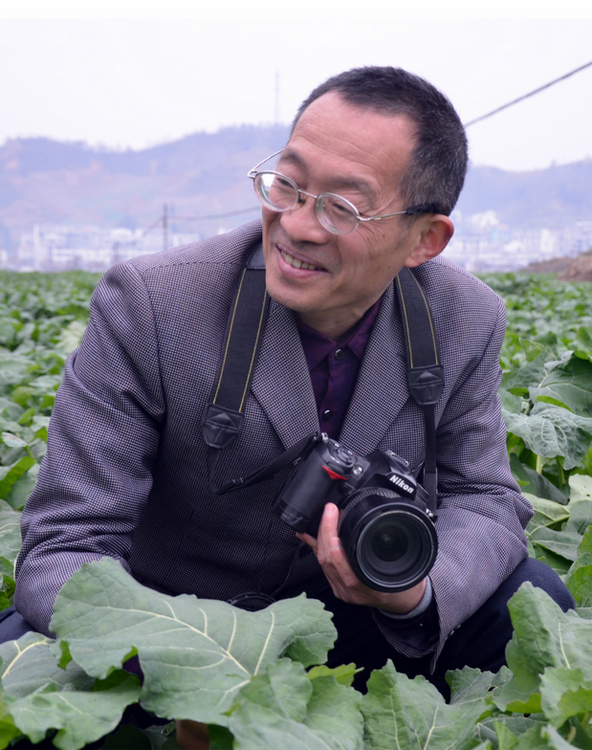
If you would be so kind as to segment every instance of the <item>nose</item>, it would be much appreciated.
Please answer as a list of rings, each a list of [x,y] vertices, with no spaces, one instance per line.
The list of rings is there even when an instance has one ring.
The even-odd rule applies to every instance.
[[[315,200],[307,196],[301,196],[301,200],[292,208],[280,214],[280,220],[283,229],[294,242],[309,242],[317,244],[321,244],[327,241],[329,233],[321,224],[316,214],[315,205]]]

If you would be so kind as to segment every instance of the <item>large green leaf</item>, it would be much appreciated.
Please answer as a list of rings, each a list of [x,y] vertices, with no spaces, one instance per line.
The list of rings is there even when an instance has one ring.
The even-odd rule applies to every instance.
[[[550,357],[546,347],[539,346],[535,357],[521,366],[504,375],[502,383],[503,387],[515,395],[526,395],[534,384],[538,384],[543,381],[547,373],[545,362]]]
[[[537,403],[529,415],[521,414],[515,414],[504,411],[503,415],[508,431],[522,438],[528,448],[538,455],[547,458],[564,457],[564,465],[566,469],[572,469],[585,456],[592,441],[592,419],[576,415],[562,407],[546,403]]]
[[[68,646],[72,657],[91,675],[104,678],[112,668],[119,667],[130,653],[137,651],[145,677],[142,698],[142,706],[163,718],[191,719],[225,725],[229,719],[224,714],[231,706],[240,688],[284,654],[308,666],[324,662],[335,638],[335,628],[320,602],[301,597],[278,602],[259,612],[246,612],[219,601],[197,599],[187,595],[173,597],[158,593],[139,584],[113,559],[105,558],[97,562],[85,565],[62,588],[57,598],[51,628]]]
[[[390,660],[382,670],[373,672],[368,682],[368,693],[363,697],[361,706],[365,721],[366,747],[384,750],[417,750],[436,750],[452,748],[459,750],[474,747],[475,724],[487,708],[481,685],[475,690],[467,690],[464,697],[461,690],[453,703],[447,704],[441,694],[424,677],[417,677],[413,680],[395,670]]]
[[[21,517],[21,513],[12,509],[5,501],[0,500],[0,554],[14,563],[22,544],[20,525]]]
[[[565,405],[576,414],[586,417],[592,417],[592,362],[570,353],[566,359],[549,371],[536,387],[530,387],[530,396],[533,401],[543,398],[550,398]]]
[[[519,458],[514,454],[510,454],[510,464],[513,475],[520,485],[522,492],[526,492],[539,498],[550,500],[563,505],[568,502],[568,497],[545,477],[521,462]]]
[[[120,671],[113,673],[105,683],[99,684],[72,661],[63,669],[58,666],[50,647],[51,641],[43,635],[36,633],[27,633],[17,641],[6,642],[0,646],[2,687],[7,705],[17,727],[35,743],[41,741],[49,730],[58,730],[53,743],[62,750],[76,750],[101,738],[117,726],[127,705],[138,701],[140,688],[137,677]]]
[[[135,675],[130,675],[120,670],[110,676],[103,686],[100,682],[93,691],[65,690],[57,692],[43,690],[15,700],[8,700],[8,705],[17,726],[35,743],[43,739],[49,729],[58,729],[57,735],[53,739],[53,744],[61,750],[77,750],[103,737],[118,726],[126,706],[137,701],[141,690],[138,679]]]
[[[531,503],[535,514],[529,523],[529,533],[540,527],[547,527],[565,521],[569,518],[569,511],[566,506],[550,500],[532,495],[523,491],[522,493],[527,500]]]
[[[530,542],[544,548],[570,561],[575,561],[577,557],[577,551],[582,539],[581,535],[575,531],[567,529],[559,531],[544,527],[539,527],[531,532],[530,537]]]
[[[266,672],[255,677],[239,692],[237,704],[230,715],[229,728],[233,735],[235,750],[311,750],[361,750],[363,746],[363,720],[359,708],[361,695],[353,689],[339,684],[333,676],[320,676],[310,680],[301,664],[284,659],[267,667]]]
[[[540,690],[542,698],[542,709],[554,727],[560,728],[565,722],[570,717],[592,711],[592,679],[585,680],[581,669],[569,669],[558,667],[548,667],[541,678]]]
[[[55,690],[90,690],[95,681],[72,661],[65,670],[58,666],[55,657],[50,649],[51,639],[39,633],[29,632],[17,640],[6,642],[0,645],[0,658],[2,662],[0,674],[4,693],[14,698],[24,697],[40,689],[50,687]]]
[[[585,680],[592,679],[592,621],[580,618],[573,610],[565,613],[545,592],[525,582],[510,600],[508,605],[515,633],[506,650],[507,663],[513,674],[512,679],[495,692],[494,701],[498,708],[534,713],[541,711],[540,678],[547,667],[557,667],[571,669],[581,669]]]

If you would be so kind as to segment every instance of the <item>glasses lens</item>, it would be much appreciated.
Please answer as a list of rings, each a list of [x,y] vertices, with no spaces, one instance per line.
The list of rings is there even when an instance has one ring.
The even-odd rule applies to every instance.
[[[347,234],[353,231],[358,225],[358,213],[355,207],[345,199],[333,194],[325,194],[318,197],[316,204],[317,215],[320,221],[326,229],[336,234]]]
[[[254,186],[257,194],[262,203],[269,208],[278,211],[285,211],[295,205],[298,199],[298,187],[287,178],[279,174],[272,172],[259,172],[254,179]]]

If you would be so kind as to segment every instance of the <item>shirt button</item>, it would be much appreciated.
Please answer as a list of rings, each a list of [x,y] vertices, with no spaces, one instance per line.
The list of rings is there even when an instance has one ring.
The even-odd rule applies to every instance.
[[[342,349],[337,349],[334,353],[334,358],[337,360],[342,360],[345,355],[345,351]]]
[[[332,418],[333,414],[333,412],[329,409],[327,409],[323,412],[322,417],[324,421],[328,421]]]

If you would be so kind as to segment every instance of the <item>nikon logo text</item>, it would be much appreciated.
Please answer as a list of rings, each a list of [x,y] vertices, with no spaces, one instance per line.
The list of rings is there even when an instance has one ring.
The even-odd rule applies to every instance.
[[[394,484],[401,490],[408,495],[412,495],[414,491],[413,487],[407,484],[400,476],[394,474],[389,477],[390,481]]]

